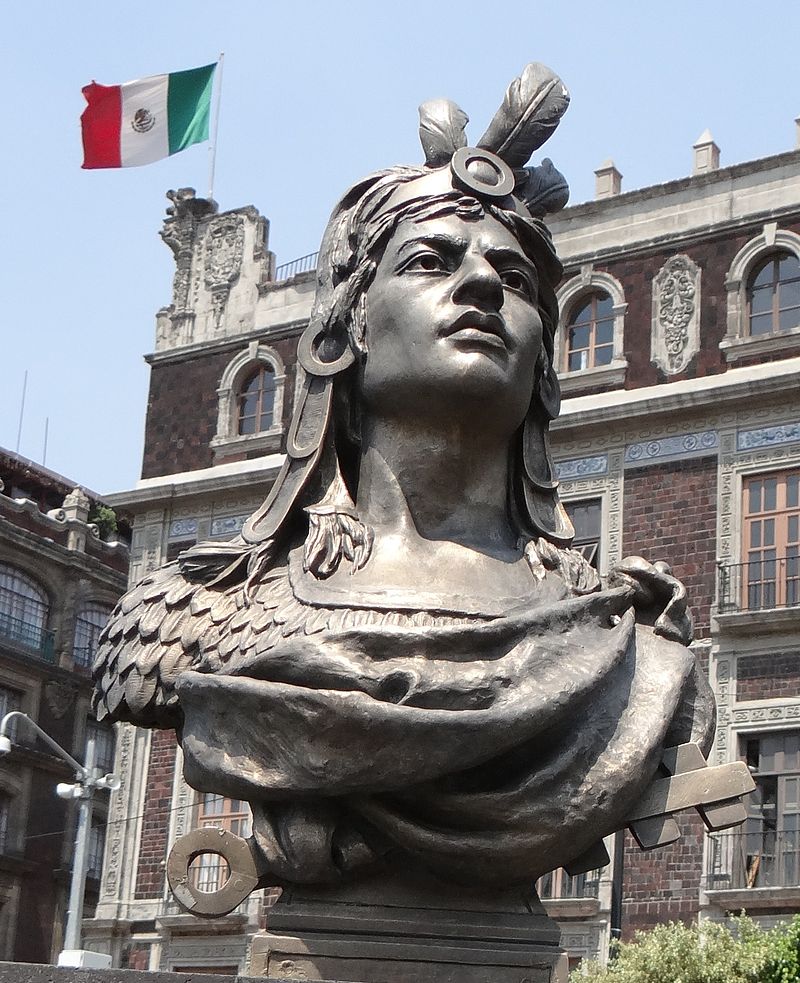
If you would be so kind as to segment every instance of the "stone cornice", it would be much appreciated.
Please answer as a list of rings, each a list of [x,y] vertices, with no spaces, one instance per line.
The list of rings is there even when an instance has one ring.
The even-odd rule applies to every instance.
[[[631,190],[605,199],[580,203],[565,208],[559,215],[565,218],[590,218],[617,205],[638,204],[649,199],[660,198],[686,190],[706,188],[715,184],[720,185],[733,179],[760,173],[793,164],[800,164],[800,150],[795,149],[776,155],[731,165],[701,174],[675,179],[664,183]],[[557,225],[557,220],[552,220],[553,225]]]
[[[105,501],[114,508],[123,508],[136,512],[165,502],[233,489],[239,491],[255,486],[260,486],[276,477],[285,459],[284,454],[273,454],[261,458],[218,465],[208,468],[140,480],[135,488],[103,496]]]
[[[764,399],[774,396],[785,396],[787,392],[797,391],[800,381],[800,357],[734,369],[721,374],[630,390],[621,390],[563,400],[560,417],[550,426],[553,431],[561,433],[617,424],[636,418],[659,417],[747,400]]]
[[[71,549],[52,540],[17,526],[0,516],[0,544],[6,542],[15,549],[28,551],[49,559],[61,566],[80,570],[82,576],[97,583],[106,584],[111,591],[117,592],[124,588],[126,583],[126,575],[105,564],[95,556]],[[128,547],[121,543],[127,557]]]
[[[205,357],[229,351],[237,351],[246,347],[252,340],[262,340],[272,342],[298,334],[307,326],[308,318],[301,318],[275,325],[256,328],[241,334],[214,342],[201,342],[159,352],[152,352],[143,356],[145,361],[151,366],[170,362],[178,362],[193,359],[199,356]]]

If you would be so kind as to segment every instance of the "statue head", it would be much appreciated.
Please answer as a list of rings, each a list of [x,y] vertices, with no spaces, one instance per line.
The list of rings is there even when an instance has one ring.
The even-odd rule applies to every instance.
[[[384,293],[377,299],[382,258],[416,237],[440,238],[443,227],[468,229],[482,223],[513,260],[493,270],[523,299],[517,319],[520,335],[529,334],[527,369],[513,378],[515,404],[521,408],[515,421],[509,475],[509,518],[521,538],[543,537],[561,546],[569,542],[573,531],[558,498],[548,446],[548,426],[559,412],[560,392],[553,364],[554,334],[559,320],[555,292],[562,270],[542,215],[566,203],[567,183],[547,159],[540,167],[524,168],[532,151],[550,135],[569,101],[561,81],[541,65],[530,65],[507,91],[505,101],[477,148],[466,148],[466,115],[444,99],[420,106],[420,132],[427,160],[424,166],[398,166],[372,174],[351,187],[339,201],[326,228],[318,258],[316,295],[310,322],[299,343],[298,358],[305,374],[288,437],[288,459],[267,501],[248,521],[243,532],[245,540],[272,548],[307,513],[310,529],[306,544],[306,566],[321,577],[333,571],[344,556],[358,568],[369,556],[372,532],[361,524],[354,502],[359,460],[362,413],[375,363],[370,365],[370,309],[393,302]],[[487,295],[486,331],[492,331],[492,302]],[[446,261],[434,258],[414,260],[422,264]]]

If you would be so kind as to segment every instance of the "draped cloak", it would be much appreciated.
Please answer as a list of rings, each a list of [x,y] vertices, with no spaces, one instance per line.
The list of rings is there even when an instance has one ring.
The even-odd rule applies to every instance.
[[[623,586],[574,597],[557,574],[550,573],[527,603],[497,618],[404,612],[394,617],[354,608],[324,632],[307,635],[301,631],[265,652],[257,648],[220,672],[186,671],[176,681],[184,722],[181,735],[186,779],[194,786],[251,802],[255,838],[276,882],[336,880],[378,854],[404,856],[451,880],[504,884],[527,882],[576,858],[604,836],[621,827],[657,770],[664,747],[694,739],[707,753],[714,724],[713,697],[688,648],[635,623],[631,588]]]

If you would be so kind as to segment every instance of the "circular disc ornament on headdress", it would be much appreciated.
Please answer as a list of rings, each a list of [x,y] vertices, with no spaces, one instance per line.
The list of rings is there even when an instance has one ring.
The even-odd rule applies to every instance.
[[[515,186],[515,178],[512,170],[503,160],[490,151],[481,148],[461,147],[454,153],[450,165],[454,181],[464,190],[472,192],[480,197],[503,198],[511,194]]]

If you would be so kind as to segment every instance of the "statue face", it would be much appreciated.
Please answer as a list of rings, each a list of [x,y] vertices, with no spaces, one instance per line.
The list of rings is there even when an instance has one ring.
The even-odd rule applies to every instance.
[[[542,345],[542,324],[537,307],[538,287],[537,270],[511,232],[485,212],[481,218],[461,218],[456,214],[400,224],[385,251],[367,294],[367,360],[364,370],[362,394],[366,410],[391,417],[430,416],[434,413],[448,417],[481,411],[475,425],[494,426],[512,432],[523,421],[531,398],[536,360]]]

